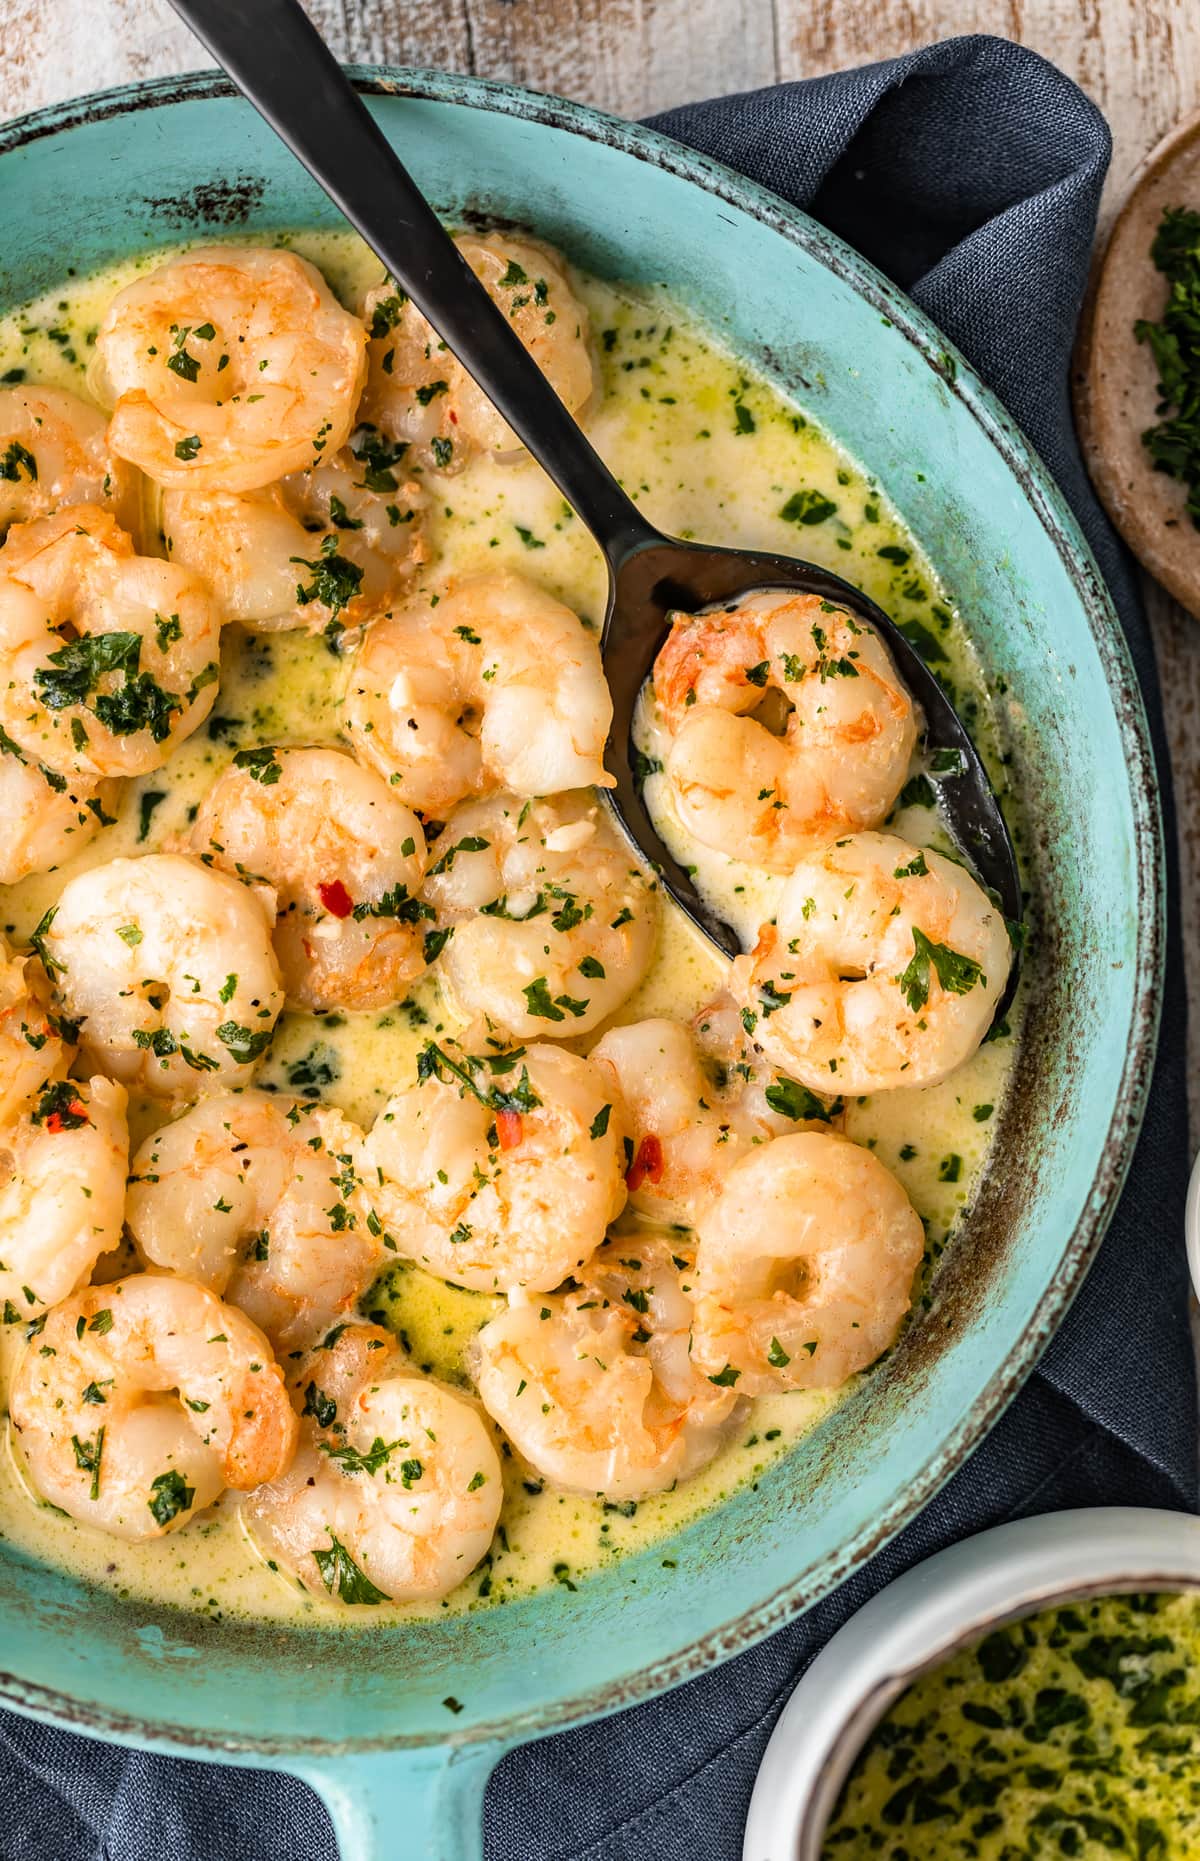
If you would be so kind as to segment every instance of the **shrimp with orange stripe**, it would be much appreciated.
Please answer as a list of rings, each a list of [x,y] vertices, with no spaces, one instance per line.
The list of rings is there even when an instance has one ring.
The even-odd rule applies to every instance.
[[[368,1179],[373,1202],[398,1250],[437,1275],[474,1291],[551,1290],[588,1259],[625,1203],[623,1128],[609,1080],[594,1063],[550,1044],[522,1046],[485,1038],[460,1044],[427,1042],[418,1061],[416,1080],[387,1103],[367,1140]]]
[[[240,877],[254,876],[274,888],[276,903],[274,946],[289,1001],[300,1008],[377,1008],[400,1000],[408,984],[424,971],[432,909],[417,896],[427,857],[421,822],[380,776],[333,748],[263,748],[240,751],[206,795],[192,829],[192,849],[206,861]]]
[[[632,1145],[626,1180],[632,1207],[650,1220],[693,1226],[718,1191],[733,1165],[753,1147],[790,1131],[838,1128],[842,1101],[824,1098],[769,1066],[748,1035],[733,999],[723,994],[701,1011],[690,1026],[667,1019],[651,1019],[611,1028],[591,1051],[591,1060],[609,1079]]]
[[[674,615],[671,631],[653,667],[655,706],[670,738],[665,777],[682,825],[705,845],[771,872],[789,872],[806,853],[846,833],[878,826],[890,811],[904,782],[917,737],[917,711],[881,639],[846,610],[815,596],[763,591],[726,608]]]

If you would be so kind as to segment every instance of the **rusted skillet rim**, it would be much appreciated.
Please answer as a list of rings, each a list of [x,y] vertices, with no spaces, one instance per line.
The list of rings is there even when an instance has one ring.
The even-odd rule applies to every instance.
[[[1016,477],[1077,592],[1112,697],[1129,776],[1136,846],[1134,1004],[1126,1058],[1095,1179],[1075,1231],[1021,1339],[938,1453],[881,1516],[817,1568],[672,1655],[597,1689],[442,1735],[434,1731],[346,1741],[249,1735],[152,1723],[89,1702],[81,1728],[79,1706],[67,1696],[0,1671],[0,1698],[33,1715],[162,1750],[324,1755],[491,1742],[503,1745],[619,1709],[683,1682],[751,1646],[831,1592],[915,1517],[992,1427],[1029,1375],[1082,1284],[1124,1184],[1148,1095],[1159,1020],[1165,949],[1165,865],[1156,773],[1140,689],[1115,609],[1087,543],[1049,471],[999,401],[976,377],[970,363],[900,290],[842,240],[770,191],[664,135],[564,99],[484,79],[418,68],[348,65],[348,72],[361,92],[451,104],[523,119],[597,142],[665,171],[746,213],[823,264],[888,319],[967,410]],[[82,124],[181,102],[234,97],[229,81],[206,70],[113,88],[27,115],[0,127],[0,155]]]
[[[913,1567],[877,1594],[839,1630],[806,1670],[775,1728],[758,1774],[745,1833],[742,1861],[820,1861],[822,1844],[840,1789],[873,1729],[910,1685],[995,1628],[1066,1603],[1128,1592],[1200,1592],[1200,1520],[1188,1514],[1149,1509],[1108,1507],[1047,1514],[1008,1523],[954,1544]]]

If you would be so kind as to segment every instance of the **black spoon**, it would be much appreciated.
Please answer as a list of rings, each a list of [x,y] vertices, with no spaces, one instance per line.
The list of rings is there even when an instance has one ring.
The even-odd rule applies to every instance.
[[[617,784],[608,797],[627,835],[658,870],[671,896],[727,955],[741,948],[732,928],[712,911],[660,839],[647,813],[633,766],[632,724],[638,695],[657,655],[671,610],[694,611],[765,586],[801,590],[844,606],[883,637],[907,686],[924,710],[930,763],[951,832],[1011,921],[1022,918],[1019,874],[1003,815],[970,736],[928,666],[890,618],[854,586],[817,565],[780,556],[686,543],[663,535],[648,523],[608,470],[458,251],[296,0],[171,0],[175,9],[359,233],[456,355],[582,519],[604,552],[609,571],[609,597],[601,645],[615,713],[605,761]]]

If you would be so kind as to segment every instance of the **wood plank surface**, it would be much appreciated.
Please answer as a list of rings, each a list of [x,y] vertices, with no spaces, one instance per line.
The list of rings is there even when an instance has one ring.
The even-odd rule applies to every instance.
[[[432,65],[508,79],[580,99],[619,114],[637,117],[685,100],[831,71],[967,32],[987,31],[1028,44],[1061,66],[1102,106],[1113,128],[1115,149],[1105,204],[1107,218],[1144,154],[1182,115],[1200,106],[1200,0],[307,0],[314,17],[341,56],[371,62]],[[190,70],[208,62],[163,0],[0,0],[0,119],[94,89],[160,73]],[[1147,594],[1162,677],[1179,806],[1187,970],[1193,985],[1190,1085],[1194,1137],[1200,1136],[1200,627],[1155,589]]]

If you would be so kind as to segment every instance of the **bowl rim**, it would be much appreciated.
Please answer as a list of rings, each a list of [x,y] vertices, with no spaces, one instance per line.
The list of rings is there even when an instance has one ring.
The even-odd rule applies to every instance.
[[[849,245],[782,197],[657,130],[548,93],[502,82],[429,68],[349,63],[344,68],[361,93],[467,107],[568,132],[664,170],[739,209],[811,256],[891,321],[970,414],[1012,473],[1057,554],[1080,602],[1108,689],[1126,754],[1135,850],[1133,880],[1136,940],[1129,1039],[1096,1172],[1079,1217],[1021,1339],[922,1471],[874,1522],[808,1573],[789,1581],[760,1603],[682,1646],[672,1655],[600,1686],[497,1719],[480,1720],[447,1737],[434,1731],[339,1741],[236,1733],[211,1734],[182,1725],[166,1726],[89,1703],[84,1726],[71,1696],[0,1671],[0,1699],[28,1714],[159,1750],[187,1751],[201,1745],[228,1754],[332,1753],[490,1743],[500,1746],[620,1709],[666,1690],[749,1648],[826,1596],[887,1543],[924,1508],[988,1432],[1030,1375],[1087,1274],[1124,1184],[1147,1101],[1157,1042],[1166,941],[1165,856],[1156,767],[1140,687],[1115,606],[1076,519],[1048,468],[969,361],[905,294]],[[180,103],[237,98],[235,86],[219,72],[206,69],[131,82],[39,109],[0,125],[0,156],[88,123]]]
[[[745,1831],[743,1861],[763,1861],[786,1854],[798,1861],[820,1861],[822,1842],[840,1790],[874,1728],[910,1686],[992,1630],[1073,1601],[1147,1592],[1200,1595],[1200,1518],[1150,1507],[1085,1507],[1027,1517],[985,1529],[935,1552],[886,1584],[837,1630],[805,1671],[780,1715],[759,1768]]]

